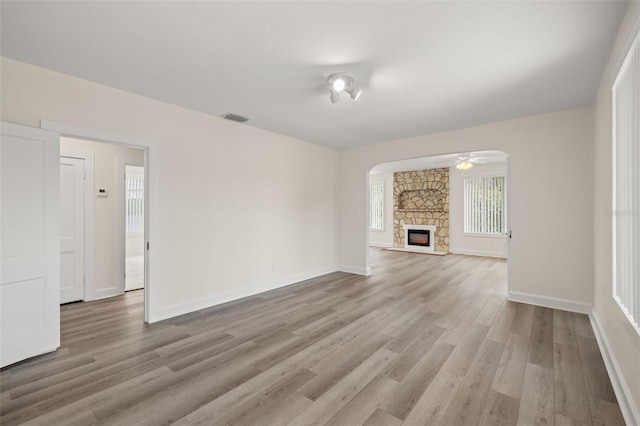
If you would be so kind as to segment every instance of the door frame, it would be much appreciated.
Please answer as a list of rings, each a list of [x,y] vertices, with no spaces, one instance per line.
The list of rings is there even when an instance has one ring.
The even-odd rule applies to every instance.
[[[159,176],[157,164],[159,145],[155,140],[109,131],[51,120],[40,119],[40,128],[55,131],[61,136],[76,138],[143,149],[145,153],[144,159],[145,177],[145,243],[148,247],[145,251],[144,312],[144,322],[149,323],[157,321],[156,306],[156,287],[155,283],[159,276],[157,257],[159,243],[158,232],[159,220],[158,216],[159,208]]]
[[[116,157],[116,189],[115,193],[116,199],[116,235],[115,239],[117,256],[116,257],[116,287],[119,294],[124,294],[126,287],[126,244],[125,205],[126,193],[124,187],[126,166],[138,166],[144,168],[145,164],[134,158],[126,157]],[[146,204],[145,206],[145,223],[147,218]],[[145,224],[145,243],[146,241],[146,222]],[[147,200],[145,192],[144,197],[145,204]],[[144,192],[147,190],[145,181]],[[146,178],[146,168],[145,170],[145,180]]]
[[[511,159],[511,154],[506,154],[508,155],[506,163],[506,201],[505,206],[507,213],[506,217],[507,227],[507,260],[507,297],[511,294],[512,272],[513,267],[512,252],[512,233],[511,210],[512,212],[511,203],[511,192],[512,188],[511,181],[511,170],[512,166]]]
[[[83,300],[86,301],[94,300],[94,208],[94,197],[93,193],[94,183],[94,153],[85,151],[65,150],[60,149],[60,157],[76,158],[84,160],[84,169],[85,173],[84,188],[84,294]]]

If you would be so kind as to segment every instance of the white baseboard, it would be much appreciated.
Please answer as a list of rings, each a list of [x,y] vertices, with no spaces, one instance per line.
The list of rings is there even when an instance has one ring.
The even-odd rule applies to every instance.
[[[590,304],[563,299],[518,292],[509,291],[508,300],[523,303],[550,308],[584,314],[591,314],[591,306]]]
[[[393,247],[393,243],[378,242],[374,242],[370,241],[369,244],[369,246],[373,247],[388,248]]]
[[[608,340],[602,330],[598,318],[593,311],[589,314],[594,333],[607,370],[608,375],[611,381],[617,400],[625,421],[629,425],[640,425],[640,409],[636,406],[631,393],[617,362],[615,358],[608,348],[610,347]]]
[[[507,258],[507,254],[500,252],[496,252],[478,251],[474,250],[458,249],[450,248],[448,252],[455,254],[459,254],[475,256],[489,257],[500,258]]]
[[[94,290],[92,294],[85,299],[85,301],[90,301],[102,299],[117,296],[119,295],[118,291],[116,287],[111,287],[104,289]]]
[[[370,267],[366,267],[366,268],[347,265],[339,265],[337,268],[338,271],[360,275],[368,276],[371,275],[371,269]]]
[[[149,324],[210,307],[257,294],[283,287],[309,279],[324,275],[341,270],[335,266],[329,266],[304,273],[295,274],[290,276],[237,290],[228,291],[209,298],[200,299],[170,306],[160,309],[156,312],[149,312]]]

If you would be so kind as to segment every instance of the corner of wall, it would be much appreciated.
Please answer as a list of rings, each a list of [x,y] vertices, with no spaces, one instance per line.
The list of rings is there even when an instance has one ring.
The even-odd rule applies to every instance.
[[[609,348],[611,347],[603,330],[595,310],[592,310],[589,315],[592,326],[606,369],[614,390],[621,411],[625,421],[629,425],[640,425],[640,410],[633,400],[630,388],[614,355]]]
[[[592,186],[594,195],[592,212],[593,228],[593,265],[592,269],[593,283],[593,307],[590,316],[595,335],[621,410],[628,425],[640,425],[640,374],[638,374],[638,359],[640,359],[640,338],[637,334],[626,332],[622,323],[622,314],[612,296],[612,273],[613,267],[611,218],[605,212],[611,210],[613,193],[612,184],[612,171],[613,131],[612,114],[613,109],[611,90],[613,82],[632,41],[640,29],[640,1],[630,1],[626,16],[621,25],[607,64],[602,76],[595,101],[591,107],[593,156],[592,163],[593,175]]]

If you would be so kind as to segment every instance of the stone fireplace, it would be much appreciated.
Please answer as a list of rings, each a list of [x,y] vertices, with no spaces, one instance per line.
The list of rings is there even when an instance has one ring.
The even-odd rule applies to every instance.
[[[393,220],[394,228],[394,247],[426,252],[433,251],[448,252],[449,248],[449,168],[444,168],[427,170],[400,172],[394,173],[393,190],[394,200]],[[409,233],[412,229],[423,232],[411,232],[413,241],[409,241]],[[426,246],[424,241],[427,237],[429,241]],[[429,231],[428,237],[424,231]]]

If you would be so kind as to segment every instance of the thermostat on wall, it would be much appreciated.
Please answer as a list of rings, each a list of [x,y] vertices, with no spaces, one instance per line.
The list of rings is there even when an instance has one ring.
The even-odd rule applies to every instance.
[[[96,196],[100,198],[106,198],[108,197],[108,193],[107,189],[102,188],[98,188],[96,192]]]

